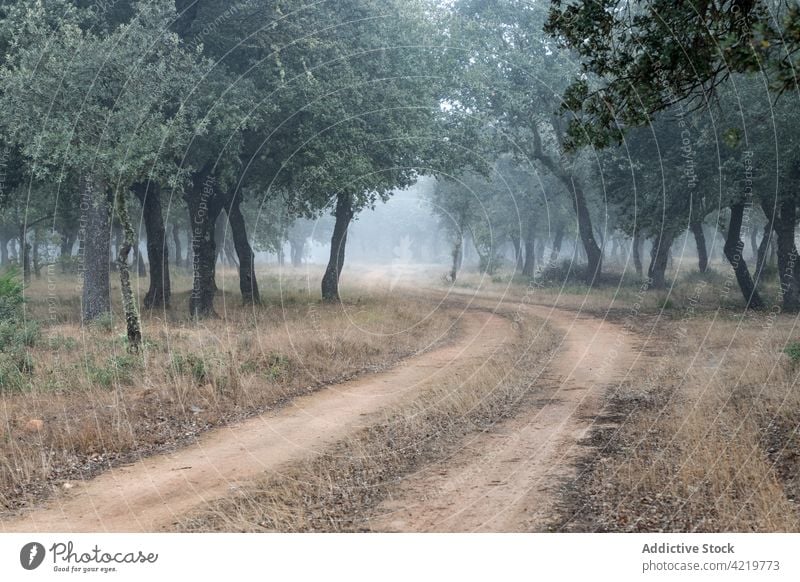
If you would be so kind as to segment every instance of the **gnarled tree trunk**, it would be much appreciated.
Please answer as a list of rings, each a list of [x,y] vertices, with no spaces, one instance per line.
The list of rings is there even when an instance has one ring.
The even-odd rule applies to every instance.
[[[254,255],[247,236],[246,224],[240,208],[240,198],[239,194],[233,194],[230,204],[226,209],[236,253],[238,257],[240,290],[244,304],[260,304],[260,296],[255,272]]]
[[[122,233],[117,260],[121,287],[123,310],[124,310],[129,351],[138,352],[140,347],[142,336],[139,315],[137,306],[130,282],[130,271],[128,263],[128,258],[135,241],[135,235],[128,214],[126,197],[122,190],[118,190],[116,200],[117,212],[121,225]]]
[[[144,298],[144,306],[148,308],[169,308],[171,293],[171,281],[169,267],[168,249],[166,242],[166,231],[162,214],[160,190],[159,186],[153,182],[135,185],[133,191],[142,205],[143,211],[143,217],[147,239],[147,249],[150,272],[149,288]]]
[[[289,241],[290,246],[291,262],[293,267],[298,267],[302,266],[303,258],[305,254],[305,246],[306,242],[305,238],[298,237],[296,238],[290,238]]]
[[[563,240],[564,232],[564,224],[559,224],[556,228],[549,261],[552,265],[556,263],[560,254],[561,249]]]
[[[708,256],[707,249],[702,222],[695,221],[690,224],[690,228],[695,240],[698,257],[698,267],[700,272],[703,273],[707,272],[708,264]]]
[[[587,260],[587,268],[585,281],[587,285],[592,286],[599,281],[602,269],[602,252],[595,239],[590,216],[584,193],[581,188],[577,185],[574,180],[571,180],[573,195],[573,204],[576,214],[578,222],[578,228],[583,247],[585,251]]]
[[[191,191],[187,193],[186,199],[189,210],[190,238],[190,245],[192,249],[192,262],[193,282],[189,305],[190,313],[193,318],[198,319],[217,316],[214,310],[214,297],[216,292],[215,275],[216,252],[215,227],[217,219],[223,208],[223,197],[217,193],[215,182],[212,176],[206,176],[202,183],[196,183]]]
[[[666,271],[671,247],[674,240],[674,234],[669,231],[662,231],[658,237],[654,239],[651,254],[651,261],[648,270],[648,276],[650,280],[650,286],[655,289],[664,289],[666,286]]]
[[[335,223],[331,243],[330,258],[321,284],[323,301],[339,301],[338,285],[345,258],[345,249],[349,225],[354,215],[351,196],[347,194],[338,194],[335,211]]]
[[[767,260],[769,256],[769,252],[774,242],[774,223],[776,210],[775,206],[768,203],[762,202],[762,209],[767,219],[767,222],[764,227],[762,238],[758,247],[756,267],[755,266],[754,277],[757,287],[763,279],[764,275],[764,270],[767,265]]]
[[[524,263],[521,243],[519,238],[515,236],[511,236],[510,239],[514,250],[515,270],[516,273],[522,272]]]
[[[797,249],[795,245],[796,207],[794,199],[785,199],[779,203],[779,210],[775,218],[774,227],[776,234],[779,277],[783,308],[783,312],[796,312],[800,307],[800,300],[797,276]]]
[[[177,224],[174,224],[172,230],[172,235],[173,243],[175,250],[175,266],[180,268],[181,267],[187,267],[189,259],[188,255],[184,261],[182,250],[179,228]]]
[[[525,237],[524,246],[524,262],[522,270],[522,275],[529,278],[533,278],[535,271],[535,264],[536,260],[535,247],[535,239],[532,227],[528,227]]]
[[[87,323],[110,312],[110,269],[109,254],[111,239],[111,224],[109,203],[104,184],[90,175],[81,179],[81,210],[83,215],[81,224],[86,226],[81,231],[83,262],[81,269],[83,280],[82,305],[82,320]]]
[[[740,289],[744,298],[746,307],[757,309],[763,308],[764,304],[759,295],[742,254],[744,243],[741,239],[741,230],[745,205],[741,202],[730,206],[730,219],[724,247],[724,254],[733,268]]]
[[[450,273],[450,282],[456,282],[458,274],[461,268],[463,257],[463,236],[459,233],[454,242],[452,253],[452,263]]]
[[[641,277],[643,273],[643,265],[641,257],[643,242],[643,237],[638,229],[634,234],[632,244],[632,251],[634,264],[637,275]]]

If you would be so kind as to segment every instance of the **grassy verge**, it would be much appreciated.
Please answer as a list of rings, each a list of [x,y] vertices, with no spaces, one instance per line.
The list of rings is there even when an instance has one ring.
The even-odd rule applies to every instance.
[[[370,514],[404,476],[423,464],[443,457],[453,451],[465,434],[482,430],[510,415],[535,388],[531,380],[537,377],[560,339],[560,334],[535,317],[517,321],[520,332],[516,339],[507,343],[502,351],[486,362],[469,362],[447,382],[426,386],[417,398],[321,454],[287,467],[278,475],[268,476],[234,496],[219,500],[182,521],[178,528],[184,531],[275,531],[288,532],[311,531],[368,531]]]
[[[77,322],[76,303],[71,286],[59,280],[51,297],[43,282],[35,282],[27,291],[26,313],[42,323],[40,335],[25,351],[28,365],[11,369],[0,387],[0,507],[14,508],[48,494],[53,488],[71,480],[87,478],[118,463],[170,449],[192,440],[199,432],[282,405],[287,399],[361,373],[382,369],[410,355],[430,348],[449,338],[457,316],[426,300],[396,296],[376,298],[351,292],[343,305],[323,305],[303,292],[302,281],[287,281],[286,277],[262,280],[264,306],[242,308],[237,294],[219,296],[216,310],[224,317],[195,324],[187,320],[183,307],[188,293],[178,293],[171,311],[144,313],[145,347],[140,355],[126,352],[123,318],[111,318],[83,328]]]

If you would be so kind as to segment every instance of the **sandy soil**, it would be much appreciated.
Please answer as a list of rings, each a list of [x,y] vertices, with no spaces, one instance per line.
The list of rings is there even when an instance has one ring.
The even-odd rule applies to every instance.
[[[285,464],[315,453],[352,432],[374,421],[372,417],[412,396],[437,375],[451,374],[455,368],[473,359],[485,360],[515,333],[508,319],[481,311],[463,313],[458,338],[450,345],[407,360],[391,370],[337,385],[294,400],[284,408],[234,426],[205,433],[196,444],[171,454],[152,457],[131,465],[114,469],[53,497],[46,505],[0,520],[0,532],[147,532],[168,530],[178,517],[211,500],[228,494],[266,471],[278,471]]]
[[[428,466],[405,480],[394,498],[383,503],[371,525],[374,531],[441,532],[487,531],[493,532],[546,531],[558,497],[558,486],[575,473],[575,460],[588,450],[579,444],[601,412],[604,391],[626,376],[638,358],[635,340],[620,326],[609,322],[547,307],[527,306],[521,309],[546,320],[552,325],[565,331],[565,340],[549,366],[550,382],[543,380],[541,389],[532,390],[530,400],[520,413],[490,430],[468,439],[454,456]]]

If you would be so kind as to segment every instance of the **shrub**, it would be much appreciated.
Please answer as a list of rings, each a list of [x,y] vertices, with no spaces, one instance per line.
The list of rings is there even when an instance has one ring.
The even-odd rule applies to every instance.
[[[16,269],[12,269],[0,275],[0,388],[3,392],[23,390],[28,384],[28,378],[34,367],[34,363],[27,348],[34,346],[39,336],[39,329],[35,322],[25,321],[23,306],[24,302],[23,287]]]
[[[791,368],[794,369],[800,364],[800,341],[793,341],[788,343],[785,347],[783,351],[789,358]]]

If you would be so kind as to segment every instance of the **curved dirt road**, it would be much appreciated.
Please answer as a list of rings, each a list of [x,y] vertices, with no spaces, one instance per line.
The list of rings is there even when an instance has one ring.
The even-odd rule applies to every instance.
[[[587,433],[602,410],[603,395],[607,388],[625,377],[638,357],[634,340],[623,327],[600,319],[542,306],[523,306],[522,310],[542,318],[565,332],[565,338],[549,367],[550,385],[532,391],[529,401],[514,417],[494,427],[491,431],[466,439],[458,453],[446,460],[427,466],[404,481],[393,499],[382,504],[371,523],[372,531],[443,532],[487,531],[492,532],[544,531],[553,514],[559,485],[575,472],[574,462],[586,449],[577,444]]]
[[[231,490],[266,471],[278,471],[282,465],[315,453],[369,423],[371,415],[399,403],[416,393],[440,374],[450,374],[456,366],[474,359],[485,361],[514,333],[511,323],[500,316],[478,311],[463,313],[459,338],[450,345],[406,360],[391,370],[333,386],[294,400],[284,408],[233,426],[204,433],[197,444],[170,454],[151,457],[134,464],[113,469],[50,500],[45,506],[0,520],[0,532],[151,532],[169,529],[176,519],[199,505],[228,494]]]

